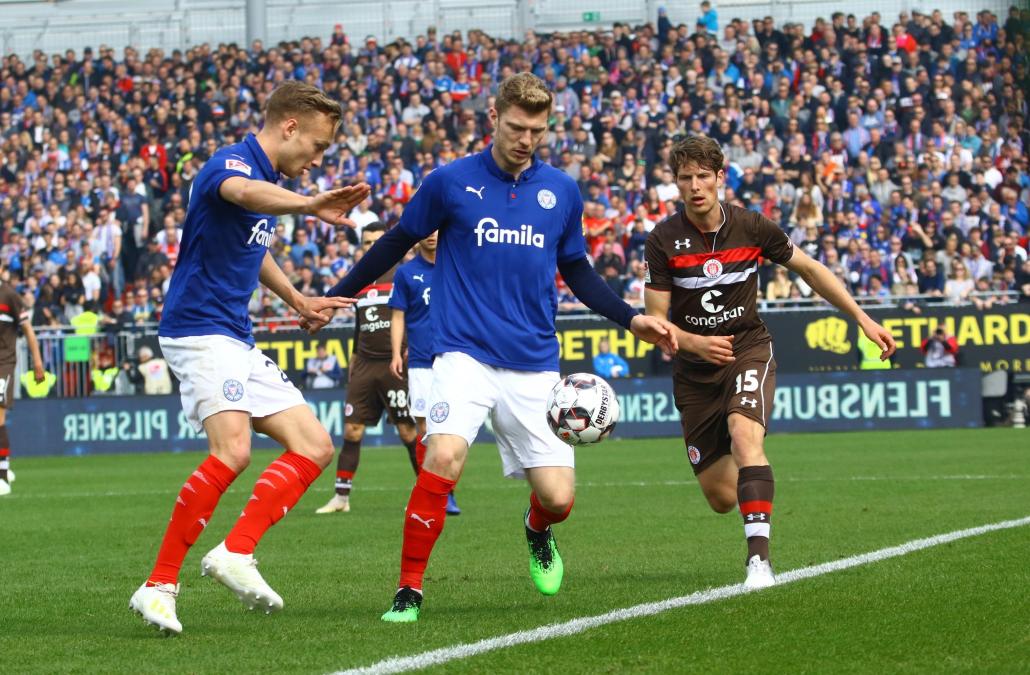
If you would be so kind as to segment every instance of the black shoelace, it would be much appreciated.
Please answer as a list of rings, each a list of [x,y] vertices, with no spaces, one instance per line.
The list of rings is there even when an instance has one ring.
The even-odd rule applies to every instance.
[[[542,567],[547,568],[552,564],[552,553],[550,543],[551,537],[551,533],[550,529],[540,532],[535,532],[527,527],[527,537],[529,541],[533,555]]]
[[[404,587],[396,594],[393,607],[393,611],[403,611],[412,606],[420,606],[422,596],[409,587]]]

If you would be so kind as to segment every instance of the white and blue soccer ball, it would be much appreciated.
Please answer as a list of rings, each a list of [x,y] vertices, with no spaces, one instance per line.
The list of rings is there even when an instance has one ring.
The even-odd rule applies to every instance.
[[[614,390],[602,377],[586,373],[577,373],[566,376],[554,386],[548,398],[546,415],[549,426],[560,440],[573,446],[597,443],[608,437],[614,429],[619,417],[619,404]]]

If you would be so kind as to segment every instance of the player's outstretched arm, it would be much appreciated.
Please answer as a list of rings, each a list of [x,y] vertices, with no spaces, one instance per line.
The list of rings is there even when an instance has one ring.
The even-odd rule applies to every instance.
[[[392,311],[390,332],[392,356],[390,366],[390,370],[395,377],[402,378],[404,367],[404,357],[402,349],[405,332],[405,314],[404,310],[394,308]]]
[[[734,361],[733,350],[733,335],[723,336],[704,336],[688,332],[670,323],[674,332],[680,349],[694,354],[715,365],[726,365]],[[671,298],[670,292],[649,289],[645,290],[645,311],[648,316],[664,319],[668,317]]]
[[[270,252],[266,251],[259,275],[259,281],[301,315],[302,326],[312,334],[331,320],[335,309],[350,306],[356,301],[352,298],[307,297],[295,289],[274,259]]]
[[[316,216],[326,222],[339,226],[355,206],[368,197],[371,188],[365,183],[336,189],[310,196],[301,195],[266,181],[248,179],[241,176],[231,176],[223,181],[219,188],[219,193],[223,199],[253,212],[275,215],[283,215],[297,213]]]
[[[326,294],[331,297],[337,296],[352,297],[381,276],[395,264],[419,241],[419,237],[409,234],[400,226],[395,226],[379,238],[355,266],[335,285]]]
[[[792,257],[785,265],[804,279],[815,292],[855,320],[867,337],[881,348],[881,360],[886,360],[896,352],[895,341],[891,333],[875,321],[857,305],[854,299],[836,277],[823,265],[795,247]]]
[[[586,257],[558,264],[560,273],[574,295],[590,309],[631,331],[638,338],[658,346],[669,354],[675,354],[678,349],[675,327],[664,318],[642,315],[615,294],[594,271]]]
[[[25,320],[21,324],[22,331],[25,336],[32,360],[35,381],[38,383],[43,381],[45,377],[45,371],[38,341],[35,333],[29,320]]]

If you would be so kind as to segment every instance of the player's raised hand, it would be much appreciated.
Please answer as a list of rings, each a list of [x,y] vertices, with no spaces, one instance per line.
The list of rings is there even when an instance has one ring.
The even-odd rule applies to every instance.
[[[326,222],[336,225],[342,225],[352,209],[368,197],[370,193],[370,186],[366,183],[359,184],[335,189],[320,193],[313,197],[307,209],[308,213],[316,216]]]
[[[726,365],[734,361],[733,350],[734,335],[724,336],[707,336],[692,334],[691,342],[687,349],[707,361],[716,365]]]
[[[630,330],[635,336],[644,341],[654,344],[663,350],[666,354],[675,355],[678,350],[678,346],[675,327],[666,320],[649,315],[637,314],[631,321]]]
[[[881,361],[885,361],[891,357],[896,351],[896,343],[891,333],[882,326],[871,319],[868,323],[864,323],[861,328],[866,336],[869,339],[881,348]]]

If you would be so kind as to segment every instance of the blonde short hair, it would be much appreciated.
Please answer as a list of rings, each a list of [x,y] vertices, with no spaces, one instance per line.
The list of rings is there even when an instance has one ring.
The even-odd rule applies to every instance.
[[[289,80],[278,86],[269,97],[265,105],[264,111],[266,122],[273,123],[280,122],[291,117],[300,116],[316,113],[323,113],[332,119],[334,125],[338,125],[342,115],[342,110],[338,102],[332,99],[321,90],[309,84],[294,80]]]
[[[553,94],[543,80],[529,72],[524,72],[512,76],[506,79],[500,84],[495,103],[495,109],[499,115],[514,105],[531,114],[538,114],[545,111],[550,111],[553,100]]]

